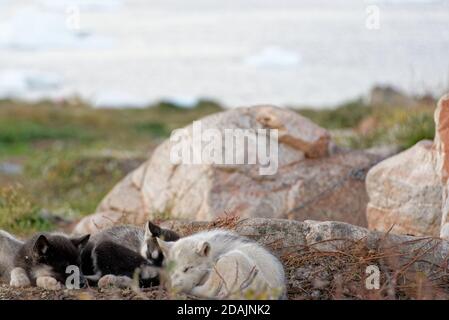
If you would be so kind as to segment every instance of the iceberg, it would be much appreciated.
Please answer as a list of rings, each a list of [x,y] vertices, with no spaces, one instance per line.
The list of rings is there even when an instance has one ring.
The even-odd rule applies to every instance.
[[[259,67],[287,67],[296,66],[300,64],[301,58],[299,54],[293,51],[291,51],[275,46],[271,46],[264,49],[259,53],[249,57],[245,59],[245,64],[247,65]]]
[[[54,49],[101,48],[109,48],[113,43],[109,38],[98,36],[93,36],[85,31],[73,29],[68,24],[66,17],[63,13],[56,13],[44,12],[32,7],[25,7],[16,11],[14,15],[0,24],[0,48],[27,50]]]

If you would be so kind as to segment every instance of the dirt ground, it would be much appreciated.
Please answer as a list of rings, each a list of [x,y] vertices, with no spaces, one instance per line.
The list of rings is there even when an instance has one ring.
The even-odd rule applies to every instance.
[[[19,288],[13,288],[6,284],[0,283],[0,300],[159,300],[180,299],[197,300],[197,298],[189,296],[170,296],[167,291],[160,287],[141,289],[137,291],[130,289],[106,288],[89,288],[77,290],[69,290],[67,289],[55,291],[47,290],[35,287]],[[298,299],[291,291],[289,294],[289,299]]]
[[[67,290],[69,289],[55,291],[45,290],[37,287],[17,288],[13,288],[5,284],[0,284],[0,300],[143,300],[170,299],[166,291],[159,287],[148,289],[143,289],[138,292],[130,289],[124,289],[110,288],[106,289],[90,288],[75,290]]]

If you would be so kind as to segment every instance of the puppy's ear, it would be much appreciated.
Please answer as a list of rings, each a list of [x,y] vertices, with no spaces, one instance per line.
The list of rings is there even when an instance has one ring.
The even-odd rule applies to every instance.
[[[197,253],[201,256],[205,257],[209,256],[210,252],[210,248],[211,248],[209,243],[205,241],[200,243],[199,243],[197,247]]]
[[[33,248],[34,253],[38,256],[45,256],[49,249],[50,245],[50,244],[46,236],[44,235],[40,235],[35,242]]]
[[[72,238],[71,241],[75,247],[76,247],[80,250],[83,249],[88,242],[90,237],[90,234],[88,234],[78,238]]]
[[[148,221],[145,227],[145,239],[149,239],[152,237],[160,237],[161,233],[161,228],[150,221]]]
[[[169,242],[167,242],[159,238],[156,238],[158,244],[161,250],[165,257],[167,257],[169,254],[171,247],[172,249],[173,243]]]
[[[179,240],[180,236],[175,232],[171,230],[165,229],[161,229],[161,233],[160,238],[164,239],[166,241],[175,241]]]

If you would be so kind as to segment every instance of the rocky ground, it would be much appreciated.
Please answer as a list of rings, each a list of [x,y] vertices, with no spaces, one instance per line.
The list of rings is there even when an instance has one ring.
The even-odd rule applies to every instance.
[[[235,216],[227,215],[212,222],[199,222],[165,221],[163,225],[186,235],[205,229],[222,228],[231,229],[242,235],[249,237],[263,244],[282,260],[286,273],[289,299],[400,299],[449,299],[449,273],[447,269],[447,258],[449,251],[449,243],[437,239],[392,235],[372,231],[344,223],[307,221],[302,222],[278,219],[269,219],[255,218],[242,220]],[[0,299],[79,299],[83,300],[126,299],[188,299],[193,297],[171,295],[160,287],[140,290],[130,289],[123,290],[114,288],[103,289],[91,288],[75,290],[48,291],[37,288],[16,289],[3,284],[0,288]],[[376,266],[380,271],[379,289],[370,290],[366,285],[367,266]]]
[[[280,258],[284,265],[288,286],[288,299],[445,299],[449,298],[449,272],[447,266],[447,258],[449,254],[449,242],[430,237],[416,237],[378,232],[340,222],[297,221],[291,220],[255,218],[243,219],[230,215],[225,215],[212,222],[191,222],[169,221],[162,224],[166,227],[175,230],[184,235],[211,228],[229,228],[264,245]],[[368,290],[366,284],[368,266],[376,266],[380,272],[379,290]]]

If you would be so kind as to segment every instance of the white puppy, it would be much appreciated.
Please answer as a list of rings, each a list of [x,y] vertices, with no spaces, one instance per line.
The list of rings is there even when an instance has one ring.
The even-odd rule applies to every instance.
[[[171,288],[176,292],[181,292],[205,298],[248,298],[275,299],[284,298],[286,294],[285,279],[283,267],[279,260],[257,243],[231,232],[222,230],[215,230],[195,234],[181,239],[175,242],[166,242],[158,238],[159,245],[167,259],[164,264],[169,276]]]

